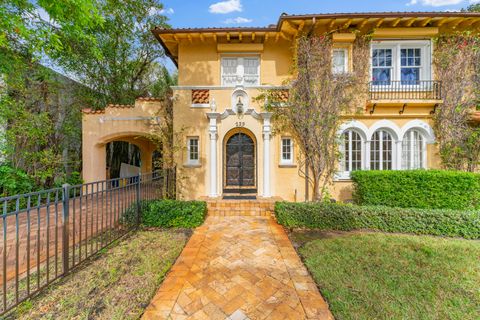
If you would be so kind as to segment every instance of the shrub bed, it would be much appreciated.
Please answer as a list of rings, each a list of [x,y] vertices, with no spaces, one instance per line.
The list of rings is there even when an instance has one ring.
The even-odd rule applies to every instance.
[[[353,199],[356,204],[363,205],[383,205],[391,207],[435,209],[452,209],[459,210],[480,208],[480,175],[475,173],[435,170],[403,170],[401,171],[358,171],[352,172],[351,177],[353,181]]]
[[[475,210],[469,211],[464,211],[441,209],[394,208],[381,206],[362,206],[334,203],[300,203],[279,202],[275,203],[275,214],[278,222],[286,227],[295,228],[307,228],[325,230],[338,230],[347,231],[359,229],[366,229],[382,231],[456,237],[462,237],[468,239],[480,239],[480,212]]]
[[[193,228],[201,225],[204,221],[207,211],[207,206],[205,202],[199,201],[162,200],[155,200],[157,201],[144,202],[142,205],[142,224],[149,227],[164,227]]]
[[[205,202],[199,201],[162,200],[155,200],[151,201],[142,201],[140,204],[141,215],[140,220],[142,224],[147,227],[182,228],[193,228],[201,225],[204,221],[207,211],[207,206]],[[122,214],[121,223],[128,225],[137,224],[137,204],[135,203]]]

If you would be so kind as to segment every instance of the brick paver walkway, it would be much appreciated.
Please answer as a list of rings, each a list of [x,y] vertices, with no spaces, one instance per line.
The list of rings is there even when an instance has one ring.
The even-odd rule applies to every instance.
[[[56,204],[53,199],[49,206],[31,209],[29,213],[24,210],[18,213],[18,228],[15,214],[0,220],[0,270],[5,270],[5,277],[7,281],[14,280],[16,273],[16,264],[18,261],[18,270],[19,278],[23,278],[29,267],[33,273],[37,266],[42,264],[49,258],[51,263],[57,263],[59,268],[56,273],[61,273],[62,247],[62,232],[63,226],[62,217],[63,205],[60,198]],[[75,256],[75,263],[86,258],[88,252],[98,250],[98,243],[92,243],[88,246],[86,241],[97,236],[106,230],[118,230],[122,228],[119,223],[120,215],[136,201],[135,193],[131,187],[105,191],[104,194],[85,195],[80,198],[71,199],[69,205],[69,232],[70,246],[76,246]],[[150,198],[160,195],[144,186],[142,190],[142,196]],[[3,276],[0,272],[0,285],[3,284]],[[16,253],[17,237],[18,239],[18,259]],[[83,249],[78,248],[79,243],[83,243]],[[3,257],[4,251],[6,262],[4,266]],[[35,206],[34,198],[31,206]]]
[[[321,296],[315,284],[293,248],[284,230],[271,217],[247,217],[243,216],[225,217],[209,216],[203,226],[197,228],[143,316],[143,320],[158,319],[328,319],[333,319],[327,305]]]

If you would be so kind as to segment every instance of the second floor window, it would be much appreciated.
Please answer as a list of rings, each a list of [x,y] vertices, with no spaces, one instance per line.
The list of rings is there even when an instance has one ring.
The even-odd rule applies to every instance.
[[[431,50],[430,41],[400,41],[396,42],[390,41],[381,41],[372,43],[371,58],[371,75],[373,85],[388,86],[392,85],[392,82],[398,82],[401,86],[412,85],[419,85],[421,81],[431,80]]]
[[[341,49],[333,49],[332,64],[332,70],[334,74],[340,74],[348,72],[348,53],[347,49],[343,48]]]
[[[222,86],[233,86],[237,85],[252,86],[259,85],[260,64],[258,57],[223,57],[221,60],[221,68]]]

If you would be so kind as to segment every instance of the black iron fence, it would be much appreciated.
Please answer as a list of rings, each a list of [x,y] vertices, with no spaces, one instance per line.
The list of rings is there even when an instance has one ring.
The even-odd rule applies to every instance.
[[[71,270],[113,242],[137,227],[141,218],[141,201],[175,197],[175,169],[166,169],[133,177],[113,179],[60,188],[0,198],[0,204],[3,210],[0,242],[1,278],[1,295],[0,315],[4,314],[22,302],[43,289],[55,280],[67,274]]]
[[[372,100],[442,100],[442,85],[441,81],[436,81],[432,80],[428,81],[418,81],[371,81],[369,84],[369,99]]]

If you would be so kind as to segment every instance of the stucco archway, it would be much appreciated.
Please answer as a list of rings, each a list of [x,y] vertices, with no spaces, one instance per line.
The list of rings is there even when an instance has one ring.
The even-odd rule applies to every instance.
[[[109,142],[118,141],[123,141],[133,144],[139,148],[141,161],[141,172],[148,172],[152,171],[152,157],[155,150],[155,146],[148,138],[153,126],[161,120],[157,115],[161,105],[157,99],[138,99],[134,105],[110,105],[103,110],[97,111],[93,111],[88,109],[83,111],[82,124],[82,151],[83,166],[82,177],[85,182],[90,182],[104,180],[107,178],[106,171],[106,146]]]
[[[89,165],[84,165],[83,177],[85,181],[95,181],[107,179],[107,168],[106,155],[107,157],[106,147],[108,143],[118,141],[127,142],[137,146],[140,151],[141,172],[144,173],[152,171],[152,160],[153,154],[156,149],[155,145],[144,135],[143,136],[137,135],[132,135],[128,136],[123,133],[118,134],[107,138],[109,139],[100,138],[98,142],[89,148],[89,152],[84,155],[84,162],[87,158]]]

